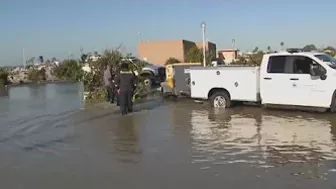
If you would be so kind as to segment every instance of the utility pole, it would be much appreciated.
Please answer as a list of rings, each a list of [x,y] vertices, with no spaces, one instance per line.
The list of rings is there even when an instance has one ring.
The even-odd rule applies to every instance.
[[[232,49],[235,50],[235,39],[232,39]]]
[[[25,51],[23,47],[22,52],[22,58],[24,69],[26,69],[26,64],[25,55]]]
[[[201,25],[202,30],[203,44],[203,66],[206,67],[206,51],[205,36],[205,32],[206,26],[205,22],[202,22]]]
[[[139,38],[140,38],[140,42],[144,41],[142,39],[143,32],[142,34],[142,32],[138,32]]]

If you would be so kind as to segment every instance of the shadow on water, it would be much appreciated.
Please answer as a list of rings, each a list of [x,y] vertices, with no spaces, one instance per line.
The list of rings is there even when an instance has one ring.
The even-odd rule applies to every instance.
[[[140,145],[139,146],[140,137],[138,132],[138,126],[135,119],[133,115],[127,115],[129,116],[122,117],[118,119],[118,123],[116,127],[114,129],[115,136],[113,141],[115,150],[115,152],[117,155],[117,160],[121,162],[128,163],[136,163],[140,160],[138,160],[138,155],[141,155],[142,151]]]

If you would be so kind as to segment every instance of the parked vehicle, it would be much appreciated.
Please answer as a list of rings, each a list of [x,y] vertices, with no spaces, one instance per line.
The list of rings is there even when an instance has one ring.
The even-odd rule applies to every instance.
[[[217,67],[208,67],[204,68],[200,67],[194,67],[190,69],[191,85],[191,97],[197,99],[204,99],[209,100],[214,107],[229,108],[233,102],[238,101],[259,103],[266,106],[272,106],[289,108],[316,108],[320,111],[328,109],[332,112],[336,112],[336,61],[331,57],[323,53],[309,52],[290,51],[288,52],[271,53],[264,55],[260,67],[231,66]]]
[[[142,70],[141,73],[136,73],[137,75],[139,74],[141,78],[142,76],[144,79],[144,84],[147,86],[157,85],[164,81],[165,81],[165,67],[163,66],[159,66],[152,64],[148,63]],[[123,59],[124,61],[128,61],[136,65],[137,64],[141,61],[141,60],[135,57],[128,57]]]
[[[174,63],[176,64],[171,64],[166,66],[165,71],[166,69],[166,81],[161,83],[161,86],[163,94],[167,96],[169,95],[174,96],[190,96],[190,81],[189,68],[197,66],[201,66],[201,63]]]

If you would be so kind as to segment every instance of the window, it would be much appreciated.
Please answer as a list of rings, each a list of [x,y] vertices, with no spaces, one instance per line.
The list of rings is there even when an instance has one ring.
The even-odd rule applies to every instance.
[[[329,67],[332,67],[330,68],[336,69],[336,59],[331,56],[330,56],[326,54],[318,54],[314,56],[316,57],[322,61],[327,63]]]
[[[315,62],[313,60],[307,57],[301,56],[294,56],[293,59],[293,73],[298,74],[310,74],[310,69],[311,65]]]
[[[310,68],[312,64],[316,64],[319,66],[320,70],[322,73],[326,73],[326,70],[320,65],[310,58],[305,56],[295,55],[289,55],[287,56],[271,56],[269,59],[267,70],[268,73],[285,74],[310,74]]]
[[[336,64],[336,59],[326,54],[318,54],[314,56],[316,57],[323,61],[324,62],[330,62],[332,64]]]
[[[310,58],[309,57],[301,56],[294,56],[293,59],[293,73],[296,74],[310,74],[310,69],[311,65],[317,65],[319,69],[320,74],[326,74],[326,70],[319,64]]]
[[[269,60],[267,70],[268,73],[285,73],[286,61],[286,56],[273,56],[269,57]]]

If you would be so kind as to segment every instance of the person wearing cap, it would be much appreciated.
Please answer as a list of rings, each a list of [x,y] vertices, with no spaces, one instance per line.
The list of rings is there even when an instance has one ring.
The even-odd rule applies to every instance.
[[[118,91],[119,99],[119,104],[122,116],[132,112],[133,110],[132,97],[136,79],[133,73],[129,68],[129,65],[126,63],[122,63],[120,67],[120,73],[116,76],[115,80],[115,84]]]

